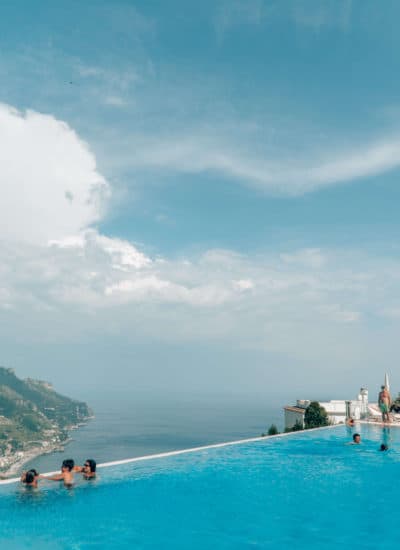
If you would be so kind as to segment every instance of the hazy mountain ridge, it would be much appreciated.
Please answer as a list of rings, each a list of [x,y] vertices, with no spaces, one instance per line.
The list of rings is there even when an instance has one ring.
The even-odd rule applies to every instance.
[[[74,427],[87,420],[93,414],[86,403],[71,399],[56,392],[48,382],[30,379],[23,380],[17,377],[13,369],[0,367],[0,471],[6,471],[14,464],[26,461],[27,452],[36,455],[56,449],[68,438],[68,429]]]

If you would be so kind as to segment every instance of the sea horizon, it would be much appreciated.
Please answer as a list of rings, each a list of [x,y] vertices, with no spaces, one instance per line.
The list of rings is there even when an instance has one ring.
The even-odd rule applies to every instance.
[[[169,396],[164,398],[135,397],[130,400],[123,397],[118,399],[114,397],[106,402],[103,397],[93,398],[88,402],[95,416],[84,425],[70,432],[70,441],[66,443],[63,450],[39,456],[23,465],[21,469],[36,468],[39,472],[58,470],[63,458],[73,458],[78,465],[88,458],[93,458],[98,462],[105,462],[194,447],[250,437],[256,437],[267,431],[271,424],[275,424],[280,432],[283,428],[283,412],[281,406],[268,404],[268,399],[255,401],[227,399],[207,396],[175,399]]]

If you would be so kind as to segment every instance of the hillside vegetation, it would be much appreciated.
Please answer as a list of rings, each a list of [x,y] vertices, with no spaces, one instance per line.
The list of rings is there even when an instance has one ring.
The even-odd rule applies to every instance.
[[[91,416],[91,412],[86,403],[68,398],[56,392],[49,383],[28,378],[24,380],[18,378],[12,369],[0,367],[0,471],[8,468],[11,457],[16,453],[22,454],[33,447],[38,448],[42,447],[44,451],[54,449],[65,441],[68,436],[68,429],[78,425],[86,420]]]

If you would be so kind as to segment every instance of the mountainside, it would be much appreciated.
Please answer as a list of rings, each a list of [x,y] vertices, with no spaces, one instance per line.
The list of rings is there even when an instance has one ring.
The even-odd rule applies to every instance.
[[[22,380],[17,377],[12,369],[0,367],[0,472],[9,469],[11,464],[26,460],[25,453],[38,454],[54,450],[67,440],[68,436],[67,430],[87,420],[92,414],[86,403],[68,398],[56,392],[48,382],[30,379]]]

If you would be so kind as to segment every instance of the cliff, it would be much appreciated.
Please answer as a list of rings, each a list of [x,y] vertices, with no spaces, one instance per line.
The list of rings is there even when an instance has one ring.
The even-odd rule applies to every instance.
[[[23,380],[18,378],[12,369],[0,367],[0,472],[8,471],[12,464],[23,461],[26,454],[34,449],[36,454],[52,451],[68,439],[68,429],[74,427],[87,420],[92,414],[86,403],[68,398],[56,392],[48,382],[30,379]]]

